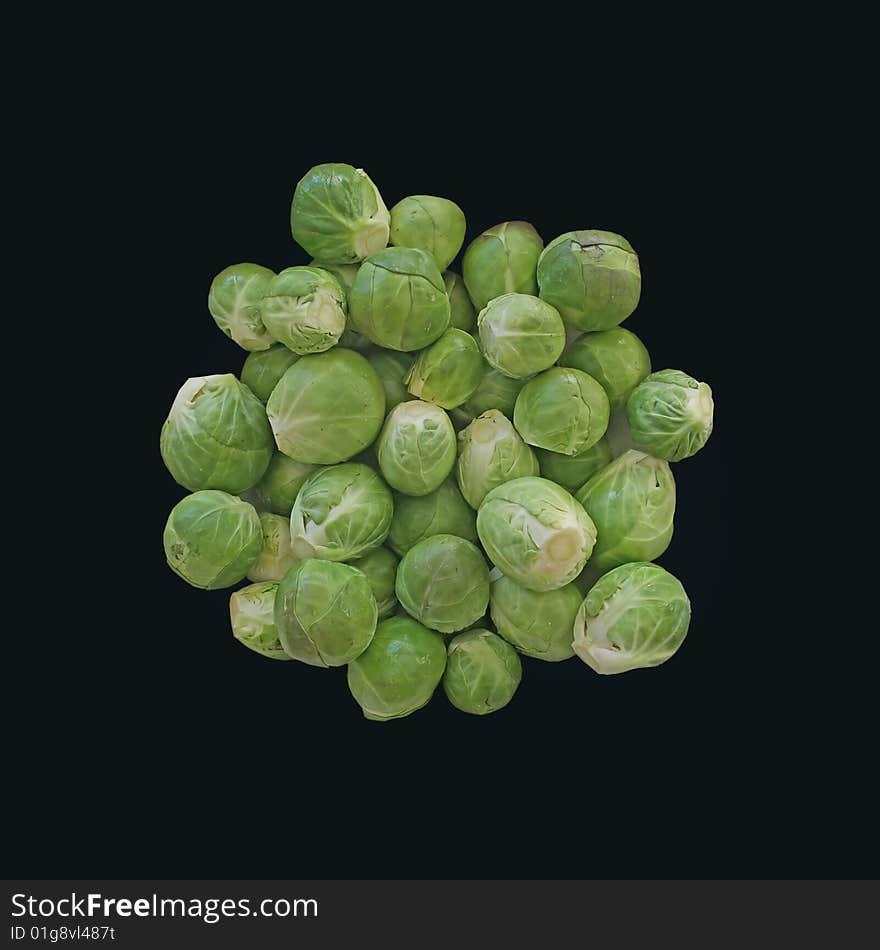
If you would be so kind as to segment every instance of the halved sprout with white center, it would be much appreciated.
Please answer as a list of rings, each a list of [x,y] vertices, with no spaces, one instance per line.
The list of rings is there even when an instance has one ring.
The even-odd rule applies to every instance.
[[[274,338],[299,355],[323,352],[336,345],[345,330],[347,305],[345,293],[338,280],[330,272],[316,267],[300,266],[284,269],[268,283],[262,303],[262,314],[265,325]]]
[[[575,619],[573,649],[580,658],[599,674],[614,674],[638,668],[652,667],[663,663],[677,651],[686,636],[690,619],[690,604],[681,582],[667,571],[655,564],[644,562],[623,564],[600,578],[587,595]]]

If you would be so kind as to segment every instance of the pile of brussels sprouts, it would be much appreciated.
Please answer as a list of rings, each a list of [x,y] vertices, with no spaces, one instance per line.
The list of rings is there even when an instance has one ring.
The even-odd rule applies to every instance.
[[[163,536],[168,565],[185,581],[203,590],[241,586],[229,598],[233,634],[247,647],[268,657],[326,667],[347,665],[349,689],[369,720],[402,718],[427,704],[440,682],[453,706],[474,715],[494,712],[509,703],[522,677],[520,654],[553,663],[577,656],[599,674],[660,665],[681,646],[690,622],[690,603],[679,579],[651,562],[665,551],[673,534],[675,482],[669,465],[698,453],[713,430],[713,400],[709,386],[676,369],[652,372],[649,354],[635,334],[618,326],[636,309],[641,287],[639,260],[629,241],[611,231],[587,230],[564,233],[546,245],[530,223],[502,222],[476,237],[464,251],[461,276],[447,269],[464,244],[465,216],[453,201],[433,196],[407,196],[389,210],[366,172],[342,163],[312,168],[296,186],[291,209],[292,235],[314,261],[275,272],[256,264],[234,264],[215,276],[207,305],[219,328],[248,353],[240,373],[194,377],[183,383],[161,431],[161,455],[174,480],[191,492],[172,509]]]

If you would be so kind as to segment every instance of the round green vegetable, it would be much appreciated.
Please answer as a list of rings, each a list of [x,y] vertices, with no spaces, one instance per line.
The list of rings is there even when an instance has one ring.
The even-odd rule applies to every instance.
[[[466,503],[453,478],[448,478],[434,491],[422,496],[411,496],[396,494],[394,498],[394,511],[387,543],[401,557],[416,544],[428,537],[440,534],[450,534],[478,544],[475,511]]]
[[[390,213],[390,244],[402,247],[422,249],[433,256],[440,270],[444,270],[457,255],[464,241],[466,226],[465,216],[460,207],[448,199],[432,196],[417,195],[405,198],[392,207]]]
[[[485,629],[473,629],[456,636],[449,642],[447,664],[443,679],[444,690],[451,703],[462,712],[478,715],[492,713],[506,706],[512,698],[521,680],[522,672],[521,662],[513,647],[495,634]]]
[[[424,495],[436,490],[449,475],[455,462],[456,452],[456,436],[451,422],[444,410],[434,404],[418,400],[412,400],[398,405],[388,415],[376,445],[376,455],[383,476],[392,488],[406,495]]]
[[[537,262],[543,248],[543,241],[532,225],[521,221],[512,221],[499,224],[480,234],[466,249],[462,262],[464,283],[477,310],[481,310],[493,299],[504,294],[513,292],[536,295],[538,291],[536,276]]]
[[[427,705],[444,673],[446,662],[446,649],[442,636],[410,618],[397,616],[380,622],[370,645],[361,655],[349,664],[347,676],[350,691],[362,709],[364,715],[368,720],[383,721],[404,717]]]
[[[361,571],[367,578],[377,604],[379,620],[393,616],[399,606],[395,593],[395,584],[398,560],[394,553],[384,546],[372,550],[362,557],[352,562],[352,566]]]
[[[300,358],[283,344],[276,343],[265,350],[250,353],[243,365],[241,372],[241,382],[249,387],[256,397],[265,404],[280,379],[289,367]]]
[[[557,308],[565,322],[572,327],[588,331],[606,330],[618,325],[630,315],[638,304],[641,288],[641,277],[638,257],[627,240],[612,232],[597,230],[567,232],[549,243],[541,255],[537,265],[537,281],[540,288],[540,297]]]
[[[269,282],[262,304],[262,314],[265,325],[274,338],[299,355],[323,352],[338,344],[345,328],[347,304],[345,294],[337,279],[330,272],[314,267],[297,266],[283,270]]]
[[[274,611],[275,624],[282,647],[293,658],[314,666],[332,667],[346,665],[364,652],[373,637],[377,622],[377,605],[366,576],[354,567],[326,560],[306,559],[295,564],[279,584]]]
[[[525,655],[550,662],[557,662],[573,657],[572,638],[574,621],[583,597],[581,591],[572,583],[554,590],[540,592],[527,589],[504,575],[491,582],[490,593],[490,615],[499,635]]]
[[[236,493],[254,485],[265,472],[273,452],[272,435],[264,407],[248,388],[231,374],[189,378],[178,392],[160,434],[160,450],[163,461],[177,483],[190,490],[215,489]]]
[[[252,584],[233,592],[230,598],[230,618],[234,637],[246,647],[266,657],[283,660],[292,659],[284,650],[279,640],[274,619],[274,605],[278,584],[274,582],[262,582]]]
[[[261,303],[266,287],[274,276],[274,272],[257,264],[243,263],[230,266],[219,273],[212,281],[208,297],[208,308],[218,327],[245,350],[260,351],[268,348],[275,342],[264,324],[261,313]]]
[[[517,398],[526,381],[509,377],[486,365],[481,381],[471,397],[456,410],[470,421],[490,409],[496,409],[505,415],[508,419],[512,419]]]
[[[536,297],[520,293],[509,293],[493,299],[478,315],[477,322],[483,355],[491,366],[508,376],[520,379],[530,377],[551,367],[562,354],[566,340],[563,322],[555,308]]]
[[[316,259],[309,261],[309,266],[322,269],[332,274],[337,280],[345,293],[347,298],[352,286],[360,264],[356,263],[344,264],[320,261]]]
[[[293,505],[300,488],[310,474],[317,470],[317,466],[296,461],[281,453],[276,451],[273,456],[266,471],[254,488],[263,507],[276,514],[289,517]]]
[[[699,382],[687,374],[676,370],[663,370],[650,375],[634,389],[627,403],[626,412],[633,439],[637,444],[658,457],[673,462],[695,455],[705,444],[713,429],[714,405],[711,388],[705,382]]]
[[[439,339],[419,353],[407,377],[408,391],[417,397],[450,410],[459,405],[472,395],[482,379],[484,362],[477,343],[470,333],[451,327]]]
[[[582,452],[572,456],[565,455],[543,449],[537,449],[537,455],[540,466],[540,474],[574,493],[596,473],[613,460],[613,455],[607,437],[603,436],[598,442]]]
[[[680,581],[661,567],[651,563],[637,562],[622,565],[602,576],[588,593],[578,613],[574,626],[573,649],[582,660],[598,673],[611,674],[660,665],[671,657],[681,645],[687,633],[691,613],[689,600]]]
[[[381,380],[365,358],[352,350],[337,347],[327,352],[303,357],[288,369],[271,394],[265,409],[279,450],[297,461],[314,464],[334,464],[349,459],[372,444],[381,427],[385,414],[385,398]]]
[[[485,560],[476,545],[457,536],[441,534],[430,537],[413,546],[403,557],[398,568],[396,583],[396,595],[401,604],[408,613],[429,628],[445,633],[450,633],[465,629],[484,616],[489,602],[489,572]]]
[[[466,501],[474,509],[478,509],[486,494],[495,487],[513,479],[526,476],[536,476],[540,474],[539,464],[534,452],[522,439],[514,427],[504,415],[496,410],[488,410],[457,434],[459,453],[456,468],[457,482]]]
[[[191,585],[202,589],[216,589],[229,587],[244,579],[262,550],[262,531],[259,516],[252,505],[226,492],[214,490],[202,490],[187,496],[175,505],[169,515],[164,532],[163,540],[167,561],[172,570]]]
[[[384,350],[378,348],[366,354],[368,361],[378,375],[385,391],[386,403],[386,413],[390,412],[399,403],[410,400],[412,396],[407,390],[405,381],[414,363],[414,354],[404,352]]]
[[[620,326],[609,330],[583,334],[576,339],[566,351],[560,364],[576,368],[595,378],[606,391],[612,411],[623,409],[631,392],[651,371],[650,357],[646,348],[635,334]]]
[[[454,272],[447,270],[443,275],[445,287],[450,304],[450,327],[454,327],[470,333],[474,328],[476,315],[476,311],[464,285],[462,278]]]
[[[262,549],[257,559],[249,569],[247,575],[248,579],[254,582],[267,581],[280,581],[297,560],[292,550],[289,518],[268,512],[262,512],[259,516],[263,537]]]

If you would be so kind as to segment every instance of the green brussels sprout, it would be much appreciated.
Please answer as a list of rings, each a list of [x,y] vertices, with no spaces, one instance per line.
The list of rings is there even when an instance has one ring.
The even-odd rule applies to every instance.
[[[274,276],[274,272],[262,266],[250,263],[243,263],[227,267],[214,278],[209,289],[208,308],[215,322],[222,332],[247,351],[262,351],[270,347],[274,341],[263,321],[261,313],[261,303],[266,287]]]
[[[562,320],[555,308],[536,297],[520,293],[510,293],[494,298],[478,315],[477,322],[483,355],[491,366],[510,377],[525,379],[551,367],[561,355],[565,346],[565,332]]]
[[[332,274],[338,282],[346,295],[346,301],[356,276],[360,263],[343,264],[327,262],[323,262],[313,258],[309,263],[309,267],[319,268]]]
[[[605,436],[614,459],[632,449],[640,450],[642,449],[634,443],[625,411],[620,410],[610,413],[608,428]]]
[[[612,411],[623,408],[631,392],[651,371],[650,357],[646,348],[635,334],[621,326],[609,330],[583,334],[576,339],[566,351],[559,364],[581,370],[596,379],[606,391]]]
[[[440,534],[455,535],[476,544],[478,540],[475,511],[466,503],[453,478],[448,478],[436,490],[425,495],[413,497],[396,493],[394,499],[394,511],[387,543],[399,556],[403,556],[413,546],[426,538]]]
[[[529,590],[503,575],[490,583],[490,615],[499,635],[525,655],[550,662],[557,662],[573,657],[572,636],[574,621],[583,598],[581,591],[573,582],[557,589],[541,592]]]
[[[274,619],[274,605],[278,584],[274,582],[262,582],[252,584],[233,592],[230,598],[230,618],[234,637],[246,647],[266,657],[283,660],[292,659],[284,650],[279,640]]]
[[[638,257],[629,242],[613,232],[597,230],[569,231],[551,241],[543,251],[537,265],[537,281],[540,288],[540,297],[557,308],[565,322],[570,326],[587,331],[607,330],[618,325],[632,313],[640,300],[641,278]]]
[[[375,447],[377,459],[383,476],[392,488],[406,495],[425,495],[437,489],[449,475],[455,463],[456,451],[456,435],[449,417],[442,408],[422,400],[413,400],[399,404],[388,414]]]
[[[504,483],[487,494],[477,513],[477,532],[488,557],[501,572],[523,586],[535,591],[547,591],[565,586],[577,576],[589,558],[596,541],[596,526],[580,503],[564,489],[544,478],[526,476]]]
[[[282,344],[277,343],[265,350],[250,353],[243,365],[240,376],[242,383],[249,387],[256,397],[265,405],[271,393],[286,370],[300,357]]]
[[[247,572],[247,578],[253,582],[270,581],[280,581],[297,560],[292,550],[289,518],[268,512],[259,513],[263,537],[262,549],[257,559]]]
[[[666,661],[679,649],[687,633],[690,619],[690,602],[680,581],[660,566],[644,562],[623,564],[601,577],[586,596],[575,620],[572,645],[575,653],[597,673],[610,674],[656,666]]]
[[[369,647],[348,666],[347,678],[350,691],[368,720],[383,721],[404,717],[427,705],[442,678],[446,663],[446,648],[442,637],[409,617],[395,616],[379,623]]]
[[[264,508],[277,515],[289,516],[300,488],[310,474],[316,471],[318,466],[295,461],[282,453],[276,451],[265,473],[255,487],[257,497]]]
[[[491,409],[496,409],[510,419],[513,417],[516,400],[526,381],[511,378],[488,366],[485,366],[483,376],[477,388],[468,400],[456,410],[470,421]]]
[[[519,657],[512,646],[496,634],[484,629],[472,629],[453,637],[448,646],[447,664],[443,679],[444,690],[451,703],[461,711],[479,716],[497,711],[509,703],[521,681],[522,667]]]
[[[626,412],[633,439],[637,444],[657,457],[674,462],[695,455],[705,444],[713,429],[714,404],[711,389],[708,384],[698,381],[684,372],[668,369],[651,374],[634,389],[627,402]]]
[[[495,487],[513,479],[526,476],[536,476],[540,474],[539,464],[534,452],[522,439],[510,421],[498,410],[489,410],[481,415],[458,433],[458,458],[456,468],[456,478],[462,494],[471,508],[478,509],[487,493]]]
[[[573,456],[569,456],[543,449],[537,449],[537,455],[540,466],[540,475],[559,484],[572,493],[576,492],[583,484],[597,472],[612,461],[613,455],[607,438],[603,436],[600,440],[584,451]]]
[[[469,333],[455,328],[447,330],[432,344],[419,353],[406,379],[409,393],[447,409],[455,408],[470,397],[481,381],[483,373],[483,359],[476,341]]]
[[[215,490],[202,490],[189,495],[176,504],[170,513],[164,530],[163,543],[168,564],[175,573],[193,586],[204,589],[218,589],[232,586],[245,578],[262,549],[262,531],[259,516],[252,505],[226,492]]]
[[[470,333],[474,328],[476,315],[476,311],[464,285],[462,278],[454,272],[447,270],[443,275],[445,287],[450,304],[450,326]]]
[[[362,354],[337,347],[327,352],[303,357],[288,369],[271,394],[266,409],[278,449],[297,461],[313,464],[335,464],[349,459],[373,443],[385,418],[385,397],[381,380]]]
[[[462,262],[464,283],[477,310],[482,310],[494,298],[510,292],[538,295],[538,284],[536,278],[537,263],[543,249],[543,241],[532,225],[521,221],[513,221],[499,224],[483,232],[466,249]]]
[[[384,619],[394,615],[399,606],[395,593],[395,584],[398,562],[398,558],[387,547],[379,547],[372,550],[351,564],[366,576],[377,604],[379,620]]]
[[[413,354],[397,351],[377,349],[366,354],[368,361],[378,375],[385,391],[386,403],[386,413],[390,412],[398,404],[413,398],[406,388],[405,381],[412,367],[415,358]]]
[[[296,558],[321,558],[334,561],[348,561],[362,556],[372,549],[382,545],[389,532],[393,510],[393,502],[391,492],[372,468],[360,463],[346,463],[323,468],[308,477],[299,491],[290,515],[292,548]]]
[[[285,651],[293,658],[313,666],[334,667],[347,664],[364,652],[373,637],[377,622],[377,605],[366,576],[350,565],[309,558],[296,563],[280,582],[275,600],[274,619],[279,639]]]
[[[160,433],[160,451],[163,461],[176,482],[191,491],[214,488],[234,494],[249,488],[259,480],[267,468],[273,452],[272,436],[264,406],[232,373],[187,379],[178,393]]]
[[[395,246],[421,249],[432,255],[441,271],[448,267],[461,248],[465,237],[466,223],[462,209],[452,201],[439,197],[419,195],[404,198],[390,209],[390,243]]]
[[[396,595],[406,612],[429,628],[445,633],[452,633],[466,628],[484,616],[489,602],[489,571],[482,554],[475,544],[453,535],[441,534],[429,537],[413,546],[403,557],[398,568],[396,582]]]
[[[364,171],[343,163],[329,163],[313,167],[297,184],[291,207],[291,229],[294,240],[316,259],[337,264],[354,263],[378,252],[388,244],[390,215],[375,185]]]
[[[608,425],[610,409],[607,395],[599,383],[589,375],[573,368],[553,367],[527,382],[518,395],[514,410],[513,422],[524,440],[529,444],[565,455],[576,455],[590,448],[604,435]]]
[[[667,462],[638,451],[629,450],[590,478],[574,496],[585,508],[596,525],[598,539],[592,555],[591,565],[602,573],[623,563],[634,561],[650,561],[660,556],[667,548],[672,538],[676,495],[674,478]]]
[[[337,344],[345,328],[347,304],[345,294],[337,279],[330,272],[314,267],[297,266],[284,269],[269,282],[262,303],[262,314],[265,325],[274,338],[299,355],[324,352]]]
[[[411,351],[421,349],[433,342],[448,328],[450,317],[450,306],[442,276],[432,256],[424,251],[410,248],[390,247],[369,258],[360,267],[349,296],[350,320],[355,329],[376,344],[385,348],[402,351]]]

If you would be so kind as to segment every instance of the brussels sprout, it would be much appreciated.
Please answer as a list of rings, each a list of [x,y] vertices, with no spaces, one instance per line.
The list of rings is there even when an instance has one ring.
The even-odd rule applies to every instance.
[[[373,443],[385,417],[385,398],[381,380],[363,356],[350,350],[337,347],[324,353],[303,357],[288,369],[271,394],[266,409],[276,443],[281,452],[297,461],[314,464],[334,464],[349,459]]]
[[[450,534],[478,544],[475,511],[466,503],[453,478],[448,478],[434,491],[422,496],[394,495],[394,511],[387,543],[399,556],[403,556],[414,545],[426,538],[439,534]]]
[[[334,561],[347,561],[360,557],[383,543],[389,531],[393,510],[392,494],[373,469],[357,462],[325,467],[309,476],[301,487],[291,512],[291,533],[293,554],[299,558],[322,558]]]
[[[606,391],[612,411],[623,408],[631,392],[651,371],[650,357],[646,348],[635,334],[621,327],[585,334],[578,337],[566,351],[559,364],[579,369],[596,379]]]
[[[446,662],[446,649],[442,636],[408,617],[398,616],[379,622],[371,644],[361,655],[349,664],[347,674],[349,689],[368,720],[383,721],[404,717],[425,706],[432,696],[444,673]]]
[[[491,366],[510,377],[525,379],[551,367],[561,355],[565,346],[565,332],[562,320],[555,308],[536,297],[520,293],[510,293],[494,298],[478,315],[477,322],[483,355]]]
[[[574,655],[571,643],[574,620],[584,597],[574,582],[557,589],[543,592],[533,591],[521,586],[509,578],[503,575],[490,583],[490,615],[499,635],[527,656],[551,662],[563,661]]]
[[[262,549],[257,559],[248,571],[247,576],[252,582],[269,581],[280,581],[297,560],[292,550],[289,518],[268,512],[259,514],[263,537]]]
[[[607,439],[604,435],[599,441],[584,451],[572,456],[568,456],[543,449],[536,449],[541,475],[557,483],[572,493],[576,492],[585,482],[614,459]]]
[[[249,354],[244,363],[240,374],[241,382],[250,388],[256,397],[265,404],[280,379],[289,367],[300,358],[283,344],[276,343],[268,349]]]
[[[350,318],[354,328],[378,345],[392,350],[409,351],[421,349],[436,340],[449,326],[450,306],[442,276],[432,256],[425,251],[407,248],[391,247],[371,257],[360,267],[349,296]]]
[[[441,271],[449,265],[458,253],[464,241],[466,226],[464,213],[458,205],[448,199],[431,196],[418,195],[404,198],[390,209],[390,243],[395,246],[422,249],[432,255]]]
[[[634,443],[625,411],[618,411],[610,413],[608,427],[606,431],[606,438],[613,457],[617,458],[631,449],[642,450]]]
[[[668,464],[642,452],[630,450],[598,472],[577,492],[576,497],[593,519],[598,533],[598,539],[592,555],[591,565],[602,573],[625,562],[654,560],[666,550],[672,537],[676,495],[674,478]]]
[[[386,403],[386,413],[390,412],[398,404],[413,398],[406,388],[405,381],[412,367],[415,358],[413,354],[396,351],[377,349],[366,354],[368,361],[378,375],[385,391]]]
[[[487,494],[477,513],[477,531],[489,559],[506,575],[521,585],[535,591],[547,591],[565,586],[577,576],[590,556],[596,541],[596,528],[590,517],[579,502],[560,486],[543,478],[535,477],[522,477],[500,485]]]
[[[244,349],[250,351],[261,351],[270,347],[274,342],[261,317],[261,303],[266,287],[274,276],[274,272],[259,265],[248,263],[231,265],[219,273],[212,281],[208,297],[208,308],[219,329]]]
[[[552,367],[526,383],[517,397],[513,416],[514,424],[525,441],[532,445],[566,455],[576,455],[590,448],[605,434],[609,419],[609,402],[604,390],[599,383],[587,374],[572,368]]]
[[[698,381],[684,372],[668,369],[651,374],[632,391],[627,403],[626,412],[633,438],[637,444],[658,457],[671,461],[678,461],[696,454],[705,444],[712,432],[714,407],[711,389],[708,384]]]
[[[495,487],[513,479],[525,476],[536,476],[540,474],[539,464],[535,454],[504,415],[496,410],[489,410],[478,417],[458,434],[459,452],[456,469],[456,477],[463,496],[473,509],[478,509],[486,494]]]
[[[686,635],[690,619],[690,604],[681,582],[664,569],[651,563],[638,562],[621,565],[601,577],[585,598],[575,620],[573,648],[579,657],[598,673],[611,674],[660,665],[671,657],[681,645]]]
[[[319,268],[332,274],[338,282],[346,295],[346,300],[353,284],[356,275],[360,265],[359,263],[344,264],[325,262],[314,259],[309,262],[309,267]]]
[[[513,221],[499,224],[483,232],[466,249],[462,262],[464,283],[477,310],[482,310],[493,298],[512,292],[537,295],[536,267],[543,248],[543,241],[532,225],[521,221]]]
[[[586,331],[606,330],[618,325],[632,313],[639,301],[641,286],[639,260],[631,245],[621,236],[608,231],[588,230],[567,232],[549,243],[537,263],[537,281],[540,288],[540,297],[556,307],[567,324]]]
[[[482,379],[484,363],[474,336],[462,330],[450,328],[439,339],[419,353],[407,377],[408,393],[447,409],[451,409],[459,405],[472,395]]]
[[[254,485],[265,472],[273,452],[272,436],[264,407],[254,395],[231,374],[189,378],[178,392],[160,434],[160,450],[163,461],[176,482],[192,491],[211,488],[236,493]]]
[[[274,605],[278,584],[274,582],[262,582],[252,584],[233,592],[230,598],[230,617],[234,637],[251,650],[269,658],[287,660],[292,659],[284,650],[279,640],[274,619]]]
[[[375,446],[377,459],[383,476],[392,488],[406,495],[425,495],[437,489],[449,475],[455,462],[456,452],[456,436],[451,422],[444,410],[434,404],[418,400],[412,400],[398,405],[389,413]]]
[[[332,667],[346,665],[364,652],[372,638],[377,624],[377,605],[366,576],[354,567],[326,560],[306,559],[296,563],[279,584],[274,611],[275,624],[281,644],[291,657],[313,666]]]
[[[216,589],[229,587],[244,579],[262,550],[262,531],[259,517],[253,506],[226,492],[215,490],[202,490],[185,497],[171,510],[164,530],[163,541],[167,561],[172,570],[191,585],[203,589]]]
[[[390,215],[375,185],[364,171],[343,163],[329,163],[313,167],[297,184],[291,207],[291,229],[294,240],[316,259],[332,263],[354,263],[378,252],[388,244]]]
[[[459,412],[471,421],[488,410],[495,409],[501,412],[509,419],[513,417],[516,400],[526,381],[511,378],[486,365],[481,382],[469,399],[458,408]]]
[[[262,302],[262,312],[264,323],[274,338],[299,355],[324,352],[337,344],[346,326],[346,297],[341,285],[332,274],[319,268],[298,266],[285,269],[270,281]]]
[[[404,555],[398,568],[396,582],[396,595],[401,604],[408,613],[427,627],[445,633],[452,633],[466,628],[484,616],[489,602],[489,570],[479,549],[472,543],[453,535],[442,534],[429,537],[415,545]]]
[[[449,642],[447,664],[443,679],[444,690],[451,703],[461,711],[479,716],[497,711],[509,703],[521,681],[522,671],[521,661],[513,647],[495,634],[485,629],[473,629],[456,636]]]
[[[354,561],[352,565],[362,572],[366,576],[377,604],[379,620],[393,616],[399,606],[395,593],[395,584],[398,561],[397,557],[387,547],[380,547],[372,550],[364,556]]]
[[[310,474],[317,470],[317,466],[296,461],[279,452],[275,452],[265,473],[255,487],[258,499],[267,510],[278,515],[289,516],[295,500],[300,488]]]
[[[445,287],[450,304],[450,326],[470,333],[474,328],[475,323],[476,311],[464,285],[462,278],[454,272],[447,270],[443,275]]]

